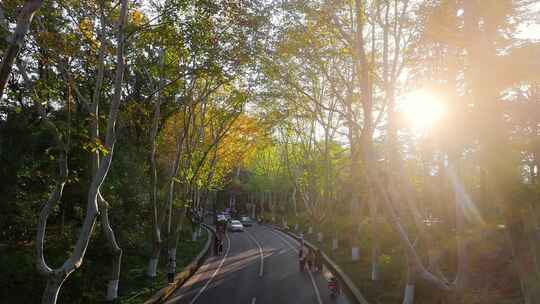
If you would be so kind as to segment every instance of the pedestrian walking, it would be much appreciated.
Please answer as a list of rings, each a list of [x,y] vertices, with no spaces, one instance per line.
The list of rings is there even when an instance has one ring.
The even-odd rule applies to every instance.
[[[214,253],[215,255],[219,255],[219,245],[220,241],[217,235],[218,234],[214,235]]]
[[[306,251],[302,246],[299,251],[299,262],[300,270],[302,273],[305,269],[306,261],[307,258]]]
[[[219,242],[218,249],[219,255],[222,255],[223,253],[223,242],[221,239]]]
[[[225,228],[223,223],[221,223],[217,228],[217,235],[221,242],[222,240],[223,242],[225,232]]]
[[[317,272],[322,272],[323,268],[323,265],[322,254],[320,249],[317,249],[315,255],[315,267]]]
[[[307,265],[309,270],[313,270],[314,268],[315,256],[313,250],[309,249],[308,252],[307,261]]]

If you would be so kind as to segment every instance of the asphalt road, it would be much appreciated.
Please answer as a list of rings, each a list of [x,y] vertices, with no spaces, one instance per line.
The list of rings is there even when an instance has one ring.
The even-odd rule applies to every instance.
[[[292,303],[296,304],[349,303],[342,295],[335,299],[331,299],[327,285],[327,280],[324,273],[300,272],[298,262],[298,242],[285,234],[265,226],[255,225],[247,228],[245,232],[227,233],[224,248],[224,254],[220,256],[211,256],[206,261],[192,277],[168,299],[167,304],[192,304],[196,303],[207,304],[233,303],[237,304],[255,304]]]

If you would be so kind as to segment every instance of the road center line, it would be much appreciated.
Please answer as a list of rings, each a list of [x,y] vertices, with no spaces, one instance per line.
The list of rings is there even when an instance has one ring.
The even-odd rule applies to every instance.
[[[319,304],[323,304],[319,289],[316,283],[312,273],[310,269],[308,269],[308,273],[310,277],[312,284],[313,287]],[[275,235],[288,245],[297,253],[299,253],[299,250],[291,244],[288,240],[284,238],[281,234],[284,234],[280,231],[276,232],[274,229],[270,228],[269,231]]]
[[[255,304],[256,303],[256,299],[257,298],[253,297],[251,303],[251,304]]]
[[[263,276],[264,260],[264,256],[262,247],[259,242],[255,239],[249,231],[245,230],[245,231],[250,239],[257,245],[260,257],[260,267],[259,276],[261,277]]]
[[[223,258],[219,265],[212,275],[207,281],[204,286],[200,289],[193,299],[190,302],[190,304],[193,304],[198,298],[205,290],[217,274],[223,265],[228,255],[231,246],[231,242],[229,237],[227,233],[225,235],[227,239],[228,244],[227,245],[227,249]]]

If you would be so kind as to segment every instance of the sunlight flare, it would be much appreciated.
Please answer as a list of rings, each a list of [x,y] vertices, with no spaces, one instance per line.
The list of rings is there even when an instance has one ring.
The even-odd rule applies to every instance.
[[[406,95],[403,101],[401,112],[403,113],[407,121],[414,129],[423,130],[430,128],[438,121],[439,121],[446,111],[445,107],[438,96],[430,92],[422,90],[414,91]]]

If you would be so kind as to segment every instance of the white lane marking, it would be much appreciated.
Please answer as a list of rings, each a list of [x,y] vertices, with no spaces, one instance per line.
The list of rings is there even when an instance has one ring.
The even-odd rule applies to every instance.
[[[259,276],[261,277],[263,276],[264,260],[264,256],[262,247],[258,241],[252,236],[250,232],[246,230],[247,231],[245,231],[250,239],[258,246],[258,250],[260,255],[260,267]]]
[[[257,298],[253,297],[251,303],[251,304],[255,304],[256,303],[256,299]]]
[[[320,292],[312,274],[311,270],[308,269],[308,271],[312,284],[314,288],[315,293],[319,304],[323,304],[322,299],[320,293]]]
[[[202,287],[191,301],[190,304],[193,304],[204,291],[208,286],[217,274],[223,265],[228,255],[231,246],[231,242],[229,237],[227,233],[225,233],[225,235],[227,239],[228,245],[227,244],[227,249],[223,258],[219,265],[212,275],[207,281],[203,287]]]
[[[308,269],[308,273],[310,277],[317,299],[317,300],[319,304],[323,304],[322,298],[321,297],[320,292],[310,269]],[[269,231],[286,243],[297,253],[300,251],[294,247],[290,242],[281,235],[283,233],[280,231],[276,232],[271,228]]]

